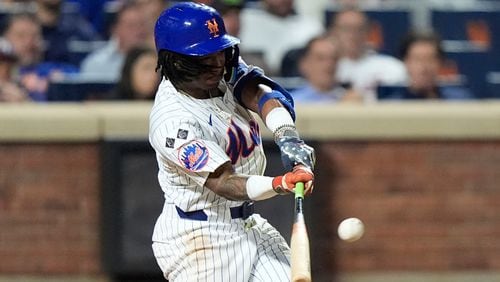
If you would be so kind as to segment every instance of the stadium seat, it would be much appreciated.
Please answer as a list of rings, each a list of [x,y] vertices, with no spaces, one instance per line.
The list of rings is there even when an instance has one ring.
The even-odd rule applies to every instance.
[[[116,85],[116,82],[111,81],[107,81],[77,78],[73,78],[60,81],[54,81],[50,82],[47,92],[47,101],[74,102],[90,100],[106,100],[111,99],[111,92]]]
[[[484,79],[485,75],[491,67],[489,62],[490,58],[489,54],[485,53],[477,52],[457,52],[455,53],[447,53],[446,58],[456,64],[458,68],[458,73],[466,78],[467,85],[471,90],[477,98],[488,98],[490,94],[485,86]]]
[[[103,47],[106,45],[107,41],[99,40],[88,41],[78,40],[71,40],[67,43],[70,59],[69,57],[70,62],[75,65],[79,65],[87,55],[94,51]]]
[[[500,20],[500,7],[497,9],[490,8],[481,10],[479,6],[478,10],[457,11],[453,10],[432,10],[431,13],[432,26],[441,36],[443,40],[443,45],[447,58],[453,61],[457,64],[459,72],[467,77],[471,89],[478,98],[489,98],[493,95],[485,83],[485,78],[487,73],[495,68],[500,61]]]
[[[486,75],[485,80],[487,89],[490,94],[489,98],[499,99],[500,97],[500,71],[496,71],[492,72],[488,72]]]
[[[295,48],[286,52],[282,60],[281,65],[281,70],[280,72],[282,76],[287,77],[296,77],[301,76],[298,65],[303,49],[301,48]]]
[[[497,35],[500,30],[500,6],[499,9],[489,9],[472,11],[436,10],[431,10],[431,19],[433,28],[440,34],[444,42],[443,41],[446,52],[482,52],[486,53],[500,50],[500,36]]]

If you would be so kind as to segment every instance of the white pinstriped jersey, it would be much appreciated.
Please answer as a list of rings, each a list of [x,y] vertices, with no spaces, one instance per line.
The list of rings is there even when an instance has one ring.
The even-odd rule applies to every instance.
[[[236,102],[230,90],[221,82],[219,88],[225,92],[224,96],[207,99],[197,99],[176,90],[168,80],[163,80],[160,85],[150,117],[150,142],[156,151],[159,165],[159,182],[165,195],[166,203],[173,203],[185,211],[199,210],[215,206],[224,205],[231,208],[242,203],[231,201],[217,195],[203,185],[209,174],[224,163],[230,161],[238,174],[259,175],[263,174],[266,162],[257,122],[253,118],[250,113]]]
[[[258,214],[253,214],[247,218],[233,218],[230,212],[231,207],[241,206],[242,202],[228,200],[216,194],[204,186],[207,176],[225,162],[231,162],[237,173],[252,175],[263,175],[266,162],[257,123],[249,112],[237,103],[228,87],[222,81],[218,88],[225,92],[224,96],[207,99],[196,99],[175,89],[169,81],[163,80],[159,87],[150,118],[150,142],[155,149],[159,166],[158,178],[165,197],[165,204],[155,226],[153,234],[153,251],[158,264],[169,281],[251,282],[262,281],[289,281],[290,265],[290,253],[287,243],[277,230]],[[200,220],[182,218],[178,208],[185,212],[202,213],[208,217]]]

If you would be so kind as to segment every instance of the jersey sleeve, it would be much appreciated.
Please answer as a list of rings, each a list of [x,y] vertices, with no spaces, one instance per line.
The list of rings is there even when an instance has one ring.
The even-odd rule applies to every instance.
[[[150,142],[156,152],[166,159],[170,161],[169,163],[181,168],[186,174],[200,185],[204,184],[209,174],[215,170],[224,163],[230,161],[229,157],[217,142],[211,139],[211,134],[205,132],[195,120],[187,118],[167,121],[153,132],[151,133]]]

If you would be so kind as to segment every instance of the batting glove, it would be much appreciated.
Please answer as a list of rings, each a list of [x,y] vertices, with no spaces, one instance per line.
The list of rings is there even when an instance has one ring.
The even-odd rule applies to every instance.
[[[282,162],[284,166],[287,170],[290,170],[298,165],[302,165],[312,170],[314,169],[315,161],[315,152],[313,148],[304,143],[304,141],[297,136],[284,136],[275,141],[279,147],[281,152],[281,156]]]
[[[294,167],[293,171],[286,173],[285,175],[274,177],[272,183],[273,188],[276,193],[280,194],[293,193],[295,188],[296,183],[300,182],[304,183],[305,190],[304,191],[304,195],[308,195],[312,193],[313,189],[313,185],[314,175],[312,171],[308,168],[299,164],[298,166]]]

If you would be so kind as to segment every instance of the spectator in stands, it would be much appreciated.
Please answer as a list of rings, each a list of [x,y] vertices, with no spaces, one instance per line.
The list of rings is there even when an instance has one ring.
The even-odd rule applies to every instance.
[[[64,0],[65,3],[71,3],[79,6],[79,14],[85,18],[93,27],[101,37],[105,38],[106,33],[105,28],[105,16],[108,5],[112,5],[117,0]]]
[[[381,99],[407,99],[411,100],[418,99],[430,99],[461,100],[472,99],[473,95],[465,88],[455,85],[443,85],[439,83],[439,71],[444,59],[444,54],[439,37],[433,33],[426,33],[412,32],[403,41],[401,46],[400,55],[405,65],[408,72],[408,81],[405,87],[394,87],[390,92],[385,94]]]
[[[148,47],[135,47],[128,52],[121,72],[121,78],[117,85],[115,96],[119,99],[128,100],[153,100],[160,81],[160,76],[155,72],[157,60],[156,50]]]
[[[348,90],[337,82],[335,76],[338,60],[340,55],[337,41],[332,41],[329,36],[324,35],[315,37],[309,41],[307,45],[303,48],[299,61],[299,68],[300,72],[307,82],[305,85],[291,92],[294,99],[297,103],[306,102],[316,103],[360,100],[361,97],[352,90]]]
[[[353,88],[360,93],[367,102],[375,100],[376,85],[383,84],[403,83],[406,79],[406,75],[405,68],[402,62],[393,57],[376,53],[368,48],[367,43],[368,21],[367,17],[362,11],[352,8],[347,8],[336,13],[329,29],[331,35],[339,40],[339,44],[341,55],[337,71],[337,77],[340,82],[351,84]]]
[[[18,60],[16,56],[10,43],[4,38],[0,38],[0,102],[18,102],[25,101],[29,100],[27,93],[17,84],[13,75],[15,71],[13,71],[16,66]]]
[[[2,35],[13,45],[14,52],[19,59],[19,77],[21,85],[25,88],[32,100],[39,101],[45,101],[49,82],[54,79],[63,79],[67,76],[74,75],[79,72],[76,66],[62,62],[57,62],[45,61],[43,57],[41,27],[35,16],[30,14],[13,14],[8,19]]]
[[[53,61],[66,62],[78,65],[83,57],[78,55],[73,49],[81,49],[88,46],[85,42],[98,40],[100,37],[89,22],[76,11],[68,12],[63,12],[63,0],[40,0],[35,3],[37,3],[36,16],[42,27],[42,36],[44,40],[44,59],[47,61]]]
[[[204,2],[215,8],[221,15],[225,24],[226,30],[227,33],[233,36],[241,38],[240,36],[241,26],[241,13],[244,8],[244,0],[221,0],[203,1],[199,0],[195,2],[203,3]],[[240,55],[244,58],[246,63],[251,65],[255,65],[260,67],[265,70],[269,73],[269,68],[267,63],[263,57],[262,51],[252,50],[240,49]]]
[[[147,27],[146,29],[148,33],[147,38],[147,44],[154,48],[155,48],[154,37],[154,28],[156,21],[160,15],[167,7],[169,1],[165,0],[134,0],[139,6],[143,12],[145,18],[147,23]]]
[[[36,19],[30,14],[20,14],[16,15],[14,14],[8,17],[2,31],[2,35],[12,44],[15,53],[19,60],[19,64],[22,66],[26,66],[35,64],[41,60],[42,56],[42,45],[43,45],[40,25]]]
[[[304,46],[308,40],[317,35],[323,33],[324,29],[321,22],[314,18],[306,17],[295,12],[293,0],[261,0],[256,7],[246,7],[242,10],[241,17],[241,29],[240,33],[241,43],[240,48],[244,51],[262,52],[265,61],[268,67],[266,71],[269,75],[279,75],[280,66],[284,55],[288,50]]]
[[[119,80],[120,71],[123,65],[125,54],[134,47],[144,43],[147,39],[148,34],[147,27],[147,21],[144,16],[142,9],[137,3],[131,2],[123,6],[118,12],[114,23],[112,26],[111,37],[107,44],[102,48],[90,53],[83,61],[81,65],[81,75],[102,80],[115,81]]]

